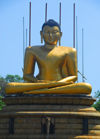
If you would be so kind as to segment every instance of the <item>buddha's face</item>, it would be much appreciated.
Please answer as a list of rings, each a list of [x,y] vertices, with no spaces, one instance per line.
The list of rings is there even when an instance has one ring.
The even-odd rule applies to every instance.
[[[62,32],[60,32],[59,28],[56,26],[51,27],[47,25],[45,27],[44,25],[43,32],[41,32],[41,34],[46,44],[51,44],[52,45],[57,44],[57,41],[61,38],[62,34]]]

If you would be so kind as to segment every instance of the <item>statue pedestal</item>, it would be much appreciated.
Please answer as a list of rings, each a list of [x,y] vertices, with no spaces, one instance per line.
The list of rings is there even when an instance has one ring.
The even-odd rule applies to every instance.
[[[91,97],[89,96],[77,95],[14,95],[3,98],[3,100],[7,106],[3,107],[3,109],[0,113],[0,139],[84,139],[100,139],[100,113],[97,111],[92,107],[91,106],[95,100]]]

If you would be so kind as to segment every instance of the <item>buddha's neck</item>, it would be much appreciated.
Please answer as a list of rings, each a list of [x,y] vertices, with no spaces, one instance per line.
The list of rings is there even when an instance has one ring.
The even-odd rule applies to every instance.
[[[57,45],[57,44],[52,45],[46,44],[43,46],[47,49],[52,49],[58,46]]]

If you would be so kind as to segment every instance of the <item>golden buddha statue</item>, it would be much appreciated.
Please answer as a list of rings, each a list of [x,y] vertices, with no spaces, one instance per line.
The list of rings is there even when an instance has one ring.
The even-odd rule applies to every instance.
[[[83,94],[87,95],[91,93],[92,88],[90,84],[86,83],[75,83],[77,79],[77,57],[75,48],[60,46],[56,45],[59,40],[59,45],[60,45],[60,41],[62,34],[61,29],[59,24],[53,20],[48,20],[48,21],[44,23],[42,27],[42,31],[40,31],[41,38],[41,42],[43,42],[43,38],[45,43],[45,44],[41,46],[30,46],[26,48],[24,63],[23,79],[28,82],[22,83],[18,83],[12,82],[14,83],[8,83],[5,89],[6,93],[9,94],[57,94]],[[34,76],[35,62],[37,62],[39,70],[39,74],[36,77]]]

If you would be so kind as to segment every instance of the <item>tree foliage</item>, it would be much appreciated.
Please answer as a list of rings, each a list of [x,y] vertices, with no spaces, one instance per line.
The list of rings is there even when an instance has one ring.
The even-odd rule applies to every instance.
[[[100,92],[99,89],[96,93],[95,91],[95,97],[99,99],[93,104],[93,106],[96,110],[100,112]]]
[[[5,103],[1,100],[2,96],[0,96],[0,110],[2,110],[2,107],[5,106]]]
[[[7,74],[5,80],[7,83],[10,82],[23,82],[23,78],[18,75],[13,75]]]
[[[5,91],[5,87],[7,83],[5,80],[5,78],[1,77],[0,78],[0,94],[1,96],[5,96],[6,95]]]
[[[12,75],[8,74],[7,73],[6,78],[4,78],[0,76],[0,111],[4,105],[5,106],[4,102],[1,100],[1,98],[6,96],[5,89],[6,84],[10,82],[23,82],[24,81],[23,78],[18,75]]]

